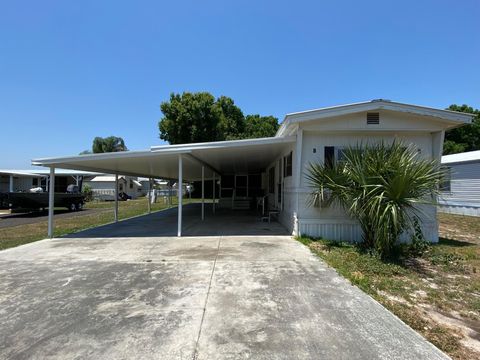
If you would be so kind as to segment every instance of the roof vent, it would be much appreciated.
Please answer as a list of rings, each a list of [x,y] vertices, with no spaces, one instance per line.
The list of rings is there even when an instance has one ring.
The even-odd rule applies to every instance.
[[[380,98],[378,99],[374,99],[370,101],[372,102],[390,102],[392,101],[388,99],[384,99]]]
[[[380,117],[378,112],[370,112],[368,113],[367,114],[367,125],[372,125],[379,124]]]

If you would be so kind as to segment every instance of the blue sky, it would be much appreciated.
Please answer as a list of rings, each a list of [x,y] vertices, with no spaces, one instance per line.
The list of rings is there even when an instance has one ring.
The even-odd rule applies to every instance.
[[[453,103],[465,103],[480,108],[480,0],[326,1],[118,1],[0,1],[0,102],[1,146],[0,168],[28,168],[32,158],[76,154],[90,147],[94,136],[123,136],[129,149],[143,149],[159,143],[157,123],[161,116],[159,104],[168,99],[170,92],[203,91],[232,97],[246,114],[276,115],[281,120],[286,113],[320,107],[380,98],[443,108]]]

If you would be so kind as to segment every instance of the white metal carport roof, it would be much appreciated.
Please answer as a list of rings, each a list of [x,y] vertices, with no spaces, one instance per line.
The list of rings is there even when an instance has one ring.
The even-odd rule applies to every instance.
[[[148,177],[153,178],[178,179],[179,188],[182,188],[183,179],[191,181],[202,180],[202,220],[204,216],[204,199],[203,190],[205,177],[215,179],[215,174],[259,172],[263,171],[297,139],[294,135],[289,137],[278,137],[178,145],[154,146],[149,150],[94,154],[32,160],[32,165],[46,166],[50,168],[49,210],[48,225],[48,236],[53,238],[53,222],[55,167],[116,174],[115,221],[118,221],[118,174]],[[182,191],[178,191],[178,237],[182,232]],[[213,197],[215,200],[215,190],[213,190]],[[213,203],[213,213],[215,210],[215,203]]]
[[[33,165],[74,169],[104,173],[171,179],[178,179],[178,156],[183,154],[183,175],[184,179],[192,181],[201,179],[201,168],[203,164],[206,168],[205,177],[212,177],[214,172],[218,174],[262,171],[291,144],[295,141],[295,136],[288,137],[278,137],[189,144],[175,145],[153,146],[150,150],[81,155],[66,157],[36,159],[31,161]]]

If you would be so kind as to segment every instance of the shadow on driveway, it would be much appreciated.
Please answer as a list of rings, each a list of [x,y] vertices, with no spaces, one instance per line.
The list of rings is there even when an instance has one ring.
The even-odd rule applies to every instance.
[[[235,211],[227,209],[217,209],[214,215],[211,204],[205,204],[205,220],[201,221],[201,204],[189,204],[183,206],[183,223],[182,236],[231,236],[256,235],[260,236],[279,235],[289,235],[287,230],[279,223],[275,221],[262,223],[260,214],[249,211]],[[128,237],[169,237],[177,235],[177,207],[121,221],[117,223],[101,226],[65,236],[69,238],[97,238]]]

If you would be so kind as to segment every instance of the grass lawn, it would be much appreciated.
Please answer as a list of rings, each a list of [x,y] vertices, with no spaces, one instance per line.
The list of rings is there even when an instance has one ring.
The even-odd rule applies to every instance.
[[[438,244],[432,245],[421,257],[400,259],[396,262],[386,263],[373,256],[363,253],[352,245],[305,238],[299,239],[337,271],[374,298],[434,344],[455,359],[469,359],[480,358],[480,218],[445,214],[439,214],[441,240]]]
[[[94,209],[97,211],[88,213],[84,215],[80,212],[74,216],[66,218],[57,218],[54,222],[54,236],[56,237],[93,227],[109,223],[114,221],[113,202],[88,202],[85,206],[86,209]],[[4,228],[0,228],[0,250],[6,249],[39,240],[47,237],[47,219],[36,223],[27,224]],[[140,215],[147,213],[147,202],[146,198],[141,198],[136,200],[122,201],[119,202],[119,219],[124,219]],[[161,201],[152,205],[152,211],[157,211],[169,207]],[[174,205],[177,205],[177,199],[173,198]],[[184,204],[191,200],[185,199]]]

